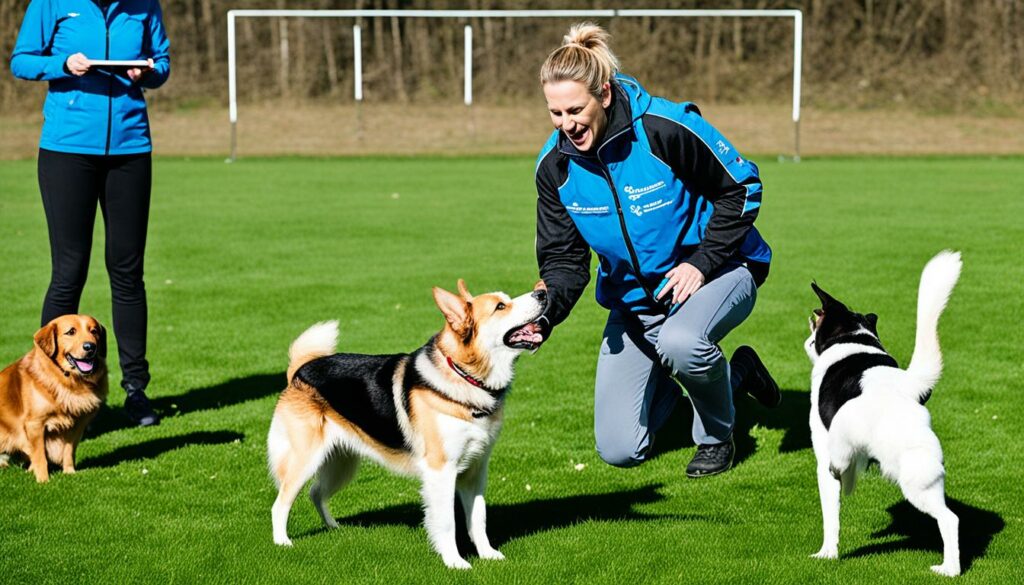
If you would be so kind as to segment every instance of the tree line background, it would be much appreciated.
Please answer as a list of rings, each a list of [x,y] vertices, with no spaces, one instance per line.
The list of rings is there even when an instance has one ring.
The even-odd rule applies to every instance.
[[[643,3],[643,8],[799,8],[804,11],[804,103],[827,108],[873,108],[906,107],[931,111],[1016,111],[1024,94],[1024,0],[664,0]],[[474,25],[474,98],[499,104],[537,96],[537,71],[546,54],[557,45],[572,19],[417,19],[375,18],[362,21],[364,92],[367,101],[461,100],[463,67],[463,25]],[[630,18],[603,20],[613,35],[612,46],[626,69],[651,89],[666,96],[724,103],[785,102],[791,98],[792,21],[779,19],[669,18]],[[161,0],[172,49],[172,81],[150,98],[184,107],[225,105],[227,93],[226,11],[237,8],[402,9],[562,9],[632,8],[641,6],[629,1],[455,0],[301,0]],[[352,19],[238,19],[239,96],[242,101],[307,100],[352,102]],[[0,77],[0,106],[8,113],[38,108],[44,84],[18,81],[8,73]],[[9,59],[28,0],[0,0],[0,49]]]

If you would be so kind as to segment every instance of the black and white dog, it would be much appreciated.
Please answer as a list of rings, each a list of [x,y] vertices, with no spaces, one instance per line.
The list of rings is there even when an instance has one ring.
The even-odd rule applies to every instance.
[[[838,558],[840,491],[852,493],[858,476],[872,459],[878,462],[882,475],[898,483],[909,503],[937,520],[944,545],[943,563],[931,569],[942,575],[955,576],[960,573],[958,518],[945,504],[943,453],[938,439],[930,427],[930,414],[924,406],[941,374],[942,362],[936,324],[960,275],[961,261],[958,252],[942,251],[925,266],[919,287],[915,349],[909,365],[904,371],[884,349],[876,332],[877,315],[855,313],[813,283],[812,287],[823,305],[815,311],[810,323],[811,334],[804,346],[812,362],[810,429],[817,466],[817,474],[825,537],[816,558]]]

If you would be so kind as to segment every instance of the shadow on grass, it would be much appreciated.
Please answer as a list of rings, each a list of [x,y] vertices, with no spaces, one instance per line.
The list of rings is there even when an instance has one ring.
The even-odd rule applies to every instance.
[[[163,418],[193,412],[220,408],[245,402],[281,392],[286,384],[284,372],[273,374],[260,374],[232,380],[212,386],[190,390],[180,395],[156,397],[151,400],[154,408]],[[105,406],[87,431],[86,438],[94,437],[110,432],[135,426],[122,408],[115,409]]]
[[[941,556],[943,547],[936,520],[920,511],[904,500],[889,507],[887,511],[891,517],[890,526],[873,534],[875,538],[894,536],[904,537],[896,541],[866,545],[843,556],[845,559],[908,550],[933,551]],[[959,518],[959,541],[962,570],[966,572],[970,567],[975,559],[982,557],[996,534],[1002,531],[1005,526],[1003,518],[995,512],[981,509],[947,497],[947,505]],[[935,564],[939,564],[938,557]]]
[[[113,467],[125,462],[135,460],[151,459],[171,451],[193,445],[205,445],[222,444],[244,439],[244,435],[236,432],[226,431],[219,431],[207,432],[203,431],[177,436],[155,439],[119,448],[107,454],[83,460],[76,466],[81,469]]]
[[[734,465],[740,464],[756,451],[756,442],[750,433],[754,425],[785,431],[779,450],[784,453],[797,451],[811,447],[809,424],[810,396],[808,391],[782,390],[782,403],[775,409],[765,408],[748,396],[737,397],[735,401],[736,411],[736,424],[733,435],[736,446]],[[658,433],[653,458],[677,450],[694,446],[691,433],[693,414],[691,403],[684,398],[679,400],[671,416]]]
[[[666,497],[659,493],[661,483],[634,489],[600,494],[587,494],[558,498],[542,499],[513,504],[487,506],[487,530],[493,545],[498,546],[521,537],[572,526],[586,521],[648,521],[668,518],[701,522],[721,522],[721,519],[697,514],[650,514],[634,509],[639,505],[657,503]],[[339,524],[361,526],[399,525],[418,528],[423,522],[423,511],[421,505],[405,504],[379,510],[369,511],[338,519]],[[459,550],[464,554],[475,554],[475,549],[469,539],[460,502],[456,501],[455,512]],[[324,532],[324,527],[300,535],[304,537]],[[344,497],[342,491],[336,498]]]

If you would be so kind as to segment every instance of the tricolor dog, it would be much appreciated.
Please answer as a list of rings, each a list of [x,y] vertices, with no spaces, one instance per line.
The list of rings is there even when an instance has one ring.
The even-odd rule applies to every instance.
[[[919,286],[915,348],[909,365],[904,371],[883,348],[876,330],[877,315],[855,313],[813,283],[812,287],[823,305],[814,311],[810,324],[811,334],[804,345],[812,364],[810,425],[824,526],[824,543],[815,558],[834,558],[838,557],[840,492],[851,493],[870,459],[878,462],[881,473],[898,484],[909,503],[937,520],[944,546],[943,564],[931,567],[934,572],[952,577],[960,573],[957,517],[946,505],[944,491],[945,470],[940,442],[930,426],[930,415],[924,405],[941,375],[942,360],[937,333],[938,320],[960,275],[961,263],[959,252],[943,251],[925,266]]]
[[[315,475],[308,493],[327,528],[339,526],[327,507],[331,496],[353,478],[361,458],[368,458],[398,473],[418,477],[422,482],[426,529],[431,542],[449,568],[471,568],[457,550],[453,499],[458,494],[465,512],[470,537],[482,559],[503,559],[503,555],[491,546],[486,533],[485,490],[489,457],[502,424],[504,400],[513,378],[514,361],[523,351],[535,349],[543,340],[535,323],[546,307],[546,291],[540,282],[533,292],[514,298],[499,292],[472,296],[460,279],[458,295],[434,287],[434,300],[447,321],[440,332],[411,354],[365,355],[335,353],[338,331],[334,321],[314,325],[295,340],[289,350],[288,384],[276,406],[268,437],[268,465],[280,491],[272,509],[273,539],[279,545],[291,545],[286,529],[290,508],[303,485]]]

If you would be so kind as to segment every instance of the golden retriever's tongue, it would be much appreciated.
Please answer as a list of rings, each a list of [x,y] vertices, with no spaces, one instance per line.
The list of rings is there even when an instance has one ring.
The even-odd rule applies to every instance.
[[[77,360],[79,359],[72,358],[75,362],[76,365],[81,372],[85,373],[92,372],[94,365],[92,362]]]

